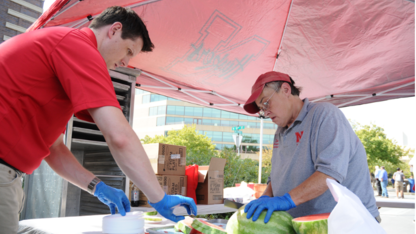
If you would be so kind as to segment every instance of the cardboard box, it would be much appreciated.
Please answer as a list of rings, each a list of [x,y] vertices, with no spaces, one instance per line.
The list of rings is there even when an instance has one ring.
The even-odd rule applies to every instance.
[[[223,204],[223,199],[224,177],[224,168],[226,163],[226,159],[216,158],[211,158],[209,166],[199,166],[198,182],[198,186],[196,190],[197,204]]]
[[[165,175],[156,175],[156,176],[161,187],[167,195],[179,195],[186,196],[187,188],[187,176]],[[140,190],[139,191],[139,207],[151,207],[148,203],[148,199],[144,193]],[[132,182],[130,180],[130,184],[129,199],[131,201]]]
[[[185,175],[186,159],[186,147],[182,146],[171,145],[159,143],[152,144],[144,144],[143,146],[146,153],[149,158],[153,169],[156,175],[178,175],[183,176]]]

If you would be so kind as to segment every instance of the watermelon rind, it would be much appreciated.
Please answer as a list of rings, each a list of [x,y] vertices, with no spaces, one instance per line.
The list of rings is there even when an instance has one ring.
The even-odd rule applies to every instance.
[[[174,229],[177,232],[183,232],[185,234],[190,234],[192,230],[192,228],[187,225],[182,221],[180,221],[175,224]]]
[[[267,213],[267,210],[262,211],[262,212],[257,220],[253,222],[252,218],[246,219],[247,213],[244,212],[244,205],[232,215],[229,220],[226,227],[226,232],[229,234],[251,234],[255,233],[268,234],[296,234],[296,233],[292,226],[292,221],[293,217],[288,213],[284,211],[277,211],[273,212],[269,221],[266,225],[264,222],[264,220]]]
[[[192,227],[196,230],[197,230],[205,234],[227,234],[227,232],[223,231],[207,225],[200,221],[201,220],[195,219],[194,220],[192,223]]]
[[[316,220],[302,221],[295,219],[292,220],[293,227],[295,230],[297,234],[328,234],[328,220],[324,218],[321,218]],[[304,218],[309,216],[304,216],[306,217],[301,217],[299,218]],[[311,215],[312,218],[315,215]]]
[[[157,211],[152,211],[150,212],[145,212],[144,215],[148,216],[152,216],[157,215]]]

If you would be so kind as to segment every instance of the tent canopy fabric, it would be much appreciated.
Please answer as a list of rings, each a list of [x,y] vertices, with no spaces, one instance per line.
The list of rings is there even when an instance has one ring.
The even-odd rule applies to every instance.
[[[301,98],[307,97],[314,102],[330,102],[340,107],[363,104],[397,98],[414,96],[415,66],[415,47],[414,2],[397,0],[319,1],[295,0],[257,1],[253,0],[209,0],[205,1],[183,0],[58,0],[27,30],[35,30],[42,27],[63,26],[78,28],[88,26],[89,21],[109,6],[119,5],[131,8],[139,14],[147,26],[151,39],[155,45],[154,51],[149,53],[141,53],[130,61],[128,70],[133,71],[139,69],[141,73],[137,80],[137,85],[144,90],[197,104],[248,115],[242,107],[251,92],[251,87],[259,75],[272,70],[289,74],[302,89]]]

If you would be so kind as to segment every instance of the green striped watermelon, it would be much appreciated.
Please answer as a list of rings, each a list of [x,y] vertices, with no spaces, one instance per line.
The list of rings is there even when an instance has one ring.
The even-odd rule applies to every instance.
[[[227,232],[222,228],[213,224],[197,219],[194,219],[193,223],[192,221],[192,226],[194,229],[199,231],[204,234],[227,234]]]
[[[312,215],[296,218],[292,220],[293,226],[297,234],[327,234],[328,232],[328,225],[327,220],[330,214],[331,213],[324,213],[322,214],[318,214]]]
[[[200,234],[202,233],[198,231],[194,229],[193,230],[192,224],[194,220],[194,219],[188,216],[186,216],[185,219],[180,221],[175,224],[174,229],[174,230],[178,232],[182,232],[185,234]]]
[[[227,234],[246,234],[261,233],[267,234],[271,233],[276,234],[296,234],[292,226],[292,221],[293,217],[288,213],[284,211],[274,211],[268,223],[266,225],[264,222],[265,217],[267,213],[267,210],[264,210],[260,215],[258,219],[254,222],[250,219],[246,218],[247,213],[244,212],[244,206],[237,211],[232,215],[227,224],[226,228]]]

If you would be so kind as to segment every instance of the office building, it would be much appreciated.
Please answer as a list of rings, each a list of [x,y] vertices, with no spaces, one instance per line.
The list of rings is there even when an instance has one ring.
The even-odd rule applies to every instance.
[[[43,8],[44,0],[2,0],[0,3],[1,8],[0,15],[0,43],[5,41],[16,35],[20,34],[25,32],[28,27],[41,15],[43,11],[42,6]]]
[[[243,126],[245,128],[241,130],[243,135],[242,150],[241,157],[246,158],[259,159],[256,153],[259,149],[260,135],[260,118],[254,117],[196,105],[159,95],[136,89],[133,129],[141,139],[147,135],[153,137],[156,135],[166,135],[169,130],[177,130],[181,129],[186,125],[190,125],[195,124],[198,132],[211,138],[212,142],[216,145],[216,150],[221,150],[225,147],[232,148],[235,146],[233,138],[233,132],[232,127]],[[263,147],[271,148],[277,126],[268,119],[263,120]]]

